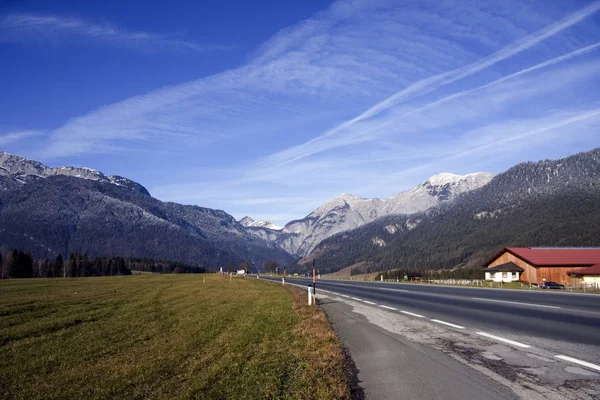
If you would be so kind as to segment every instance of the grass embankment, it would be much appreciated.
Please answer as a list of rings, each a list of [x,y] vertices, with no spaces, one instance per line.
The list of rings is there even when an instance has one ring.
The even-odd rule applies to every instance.
[[[141,275],[115,277],[12,280],[0,282],[0,397],[13,399],[94,398],[144,398],[262,399],[269,398],[328,399],[349,397],[349,386],[344,373],[344,359],[337,340],[323,313],[306,305],[304,292],[251,279],[235,278],[231,281],[218,275],[207,275],[205,285],[200,275]]]

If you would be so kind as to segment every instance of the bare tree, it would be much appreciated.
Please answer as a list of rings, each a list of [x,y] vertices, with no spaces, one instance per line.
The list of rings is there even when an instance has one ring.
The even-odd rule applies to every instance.
[[[274,260],[270,260],[266,262],[265,267],[266,271],[272,273],[274,273],[278,271],[278,267],[279,267],[276,261]]]

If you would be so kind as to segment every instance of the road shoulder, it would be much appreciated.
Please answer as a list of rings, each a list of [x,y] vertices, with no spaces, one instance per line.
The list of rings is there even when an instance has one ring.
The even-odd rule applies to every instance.
[[[439,399],[463,399],[467,398],[488,399],[513,399],[518,398],[512,391],[480,373],[471,369],[439,350],[410,341],[400,335],[385,330],[369,322],[364,316],[354,312],[352,307],[346,303],[337,301],[331,298],[322,298],[320,304],[343,343],[350,353],[358,370],[359,385],[364,388],[366,399],[396,399],[400,398]]]

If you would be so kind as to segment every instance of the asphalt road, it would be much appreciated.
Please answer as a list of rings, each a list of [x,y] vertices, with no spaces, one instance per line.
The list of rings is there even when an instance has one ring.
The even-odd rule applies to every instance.
[[[323,299],[320,306],[326,311],[328,318],[347,349],[348,348],[357,367],[359,385],[363,388],[366,399],[389,400],[407,399],[434,400],[441,399],[452,400],[475,399],[481,400],[494,399],[517,399],[515,393],[481,373],[473,370],[444,353],[433,348],[409,340],[401,335],[380,328],[368,322],[364,316],[356,315],[351,306],[343,302]]]
[[[421,284],[365,282],[317,280],[317,294],[322,290],[359,299],[433,319],[496,335],[560,354],[580,359],[591,363],[600,364],[600,295],[567,293],[554,290],[514,290],[441,286]],[[306,287],[312,280],[303,278],[287,278],[287,282]]]

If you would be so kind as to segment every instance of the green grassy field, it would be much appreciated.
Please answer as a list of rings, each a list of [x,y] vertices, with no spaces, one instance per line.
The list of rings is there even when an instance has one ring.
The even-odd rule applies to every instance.
[[[37,279],[0,281],[0,397],[14,399],[114,398],[289,399],[320,399],[349,398],[349,387],[345,373],[345,362],[336,337],[322,312],[305,305],[305,293],[290,287],[244,278],[234,278],[232,282],[218,275],[206,275],[206,284],[201,275],[138,275],[130,276],[63,279]]]

